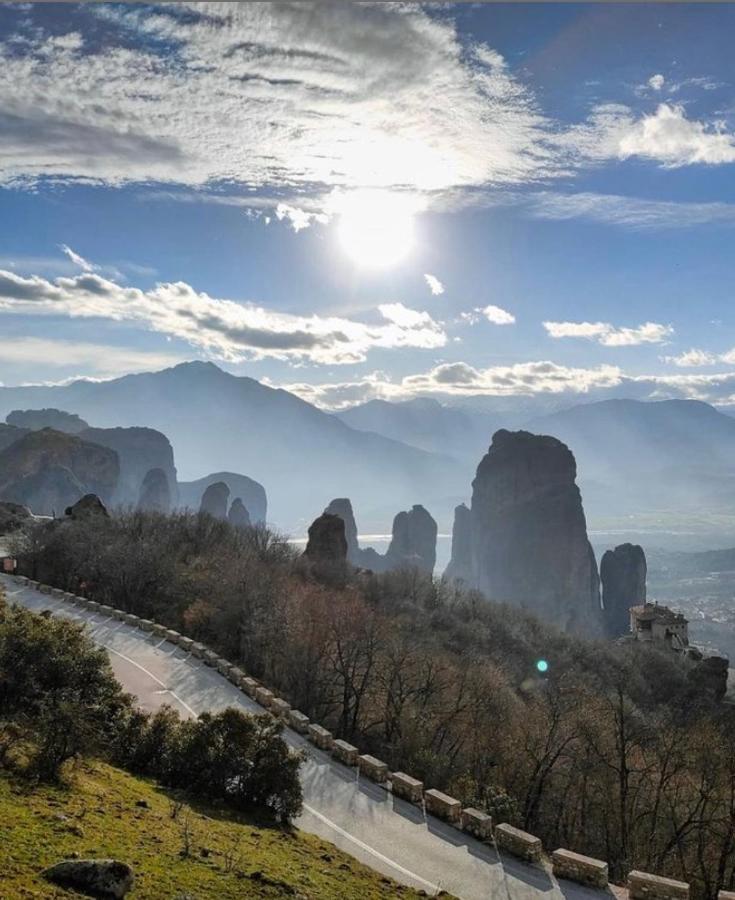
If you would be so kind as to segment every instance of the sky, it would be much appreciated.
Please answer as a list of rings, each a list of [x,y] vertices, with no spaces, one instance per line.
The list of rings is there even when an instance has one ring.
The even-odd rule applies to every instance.
[[[6,384],[61,382],[77,377],[108,378],[200,358],[289,391],[330,410],[376,398],[400,400],[428,394],[454,402],[472,396],[593,398],[602,392],[649,398],[686,396],[721,404],[735,403],[735,315],[732,304],[735,221],[735,67],[731,61],[735,6],[727,4],[164,4],[15,4],[0,5],[0,380]]]

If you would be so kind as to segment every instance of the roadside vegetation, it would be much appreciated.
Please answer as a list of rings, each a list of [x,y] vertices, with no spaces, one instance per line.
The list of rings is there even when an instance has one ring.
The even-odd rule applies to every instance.
[[[612,880],[623,880],[633,868],[690,881],[695,898],[715,898],[718,890],[735,888],[735,722],[732,707],[718,703],[708,682],[694,679],[674,656],[648,647],[597,643],[569,637],[513,608],[496,605],[411,570],[375,576],[361,571],[316,579],[283,538],[263,528],[237,529],[204,515],[163,516],[133,513],[98,521],[76,521],[36,529],[21,554],[22,571],[31,577],[165,623],[209,644],[278,691],[303,712],[389,764],[541,837],[548,848],[566,847],[609,861]],[[536,666],[539,659],[549,664],[543,675]],[[161,777],[159,769],[141,769]]]

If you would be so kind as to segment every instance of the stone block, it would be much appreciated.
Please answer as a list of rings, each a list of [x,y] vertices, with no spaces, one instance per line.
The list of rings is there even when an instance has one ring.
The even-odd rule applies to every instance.
[[[167,630],[165,626],[159,623],[154,622],[151,631],[154,636],[164,638]]]
[[[374,781],[381,784],[385,783],[388,778],[388,768],[387,764],[368,754],[358,755],[357,762],[360,773]]]
[[[308,734],[309,740],[322,750],[331,751],[334,739],[331,732],[317,724],[312,723],[308,725]]]
[[[254,700],[261,706],[269,710],[274,699],[274,695],[272,691],[262,686],[261,686],[256,689]]]
[[[113,617],[114,610],[111,606],[102,604],[99,607],[98,612],[102,615],[106,617]]]
[[[134,627],[139,625],[140,621],[139,617],[134,614],[130,613],[126,613],[124,616],[124,622],[129,625],[134,626]]]
[[[42,584],[38,583],[38,592],[45,594],[51,594],[52,590],[51,585]]]
[[[735,900],[735,891],[728,891],[722,890],[718,892],[718,900]]]
[[[552,860],[553,874],[558,878],[562,878],[596,888],[606,888],[608,883],[608,866],[606,862],[564,849],[557,849],[552,854]]]
[[[219,656],[216,667],[219,673],[225,676],[225,677],[229,677],[230,673],[234,667],[232,663],[225,659]]]
[[[298,733],[303,734],[307,734],[308,732],[310,721],[309,717],[297,710],[291,709],[288,715],[288,720],[290,727]]]
[[[113,608],[112,615],[113,618],[118,621],[124,621],[126,615],[124,611],[119,609]]]
[[[355,766],[357,763],[358,753],[358,749],[344,740],[338,739],[333,742],[332,755],[339,761],[348,766]]]
[[[402,772],[395,772],[391,774],[391,790],[394,795],[413,803],[421,804],[423,798],[424,786],[422,782]]]
[[[273,714],[286,720],[291,707],[287,701],[281,698],[274,697],[269,708]]]
[[[540,839],[521,830],[507,823],[502,823],[495,826],[494,836],[497,847],[527,861],[534,862],[540,861],[542,852],[542,843]]]
[[[484,841],[492,838],[492,820],[491,816],[481,811],[474,808],[464,808],[461,812],[461,826],[464,831],[474,836],[480,840]]]
[[[242,679],[245,674],[239,667],[233,666],[230,671],[228,677],[232,684],[238,687],[242,686],[241,685]]]
[[[145,632],[152,632],[154,627],[154,623],[152,621],[144,619],[140,619],[138,623],[138,627]]]
[[[50,593],[52,596],[60,598],[63,597],[64,592],[62,589],[58,588],[51,588]]]
[[[166,629],[165,633],[165,637],[168,642],[178,645],[180,640],[181,636],[177,631],[170,629]]]
[[[191,638],[181,635],[180,636],[178,642],[179,646],[184,650],[188,652],[191,651],[194,644],[194,642]]]
[[[210,649],[205,649],[202,655],[202,658],[205,664],[205,665],[216,668],[218,664],[220,658],[216,652]]]
[[[429,789],[424,792],[425,811],[451,823],[459,823],[461,818],[461,802],[458,800],[436,789]]]
[[[690,889],[688,884],[683,882],[633,870],[628,877],[628,887],[630,900],[688,900]]]
[[[206,646],[199,642],[193,642],[191,648],[191,653],[194,657],[198,658],[203,659],[204,655],[207,651]]]
[[[88,600],[86,605],[86,609],[95,613],[99,611],[100,605],[97,601]]]
[[[255,699],[256,692],[259,688],[259,684],[257,680],[249,676],[245,676],[241,682],[241,687],[246,694],[253,699]]]

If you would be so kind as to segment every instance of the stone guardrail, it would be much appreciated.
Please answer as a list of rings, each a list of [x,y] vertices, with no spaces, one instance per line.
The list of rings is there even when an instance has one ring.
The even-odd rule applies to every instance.
[[[484,842],[494,843],[497,848],[532,863],[540,863],[543,851],[541,840],[507,823],[494,825],[489,815],[473,808],[462,808],[461,802],[436,789],[424,790],[424,783],[402,772],[390,773],[387,764],[368,754],[360,755],[357,748],[343,740],[335,738],[329,730],[312,721],[303,713],[292,708],[288,702],[206,646],[163,625],[38,582],[24,576],[14,575],[16,581],[93,612],[98,612],[170,642],[220,673],[259,705],[344,765],[357,768],[360,774],[387,788],[397,797],[423,807],[426,811]],[[558,849],[552,853],[552,868],[556,876],[590,886],[606,888],[608,878],[607,863],[564,849]],[[689,884],[637,871],[632,871],[628,878],[630,900],[689,900]],[[718,900],[735,900],[735,892],[719,891]]]

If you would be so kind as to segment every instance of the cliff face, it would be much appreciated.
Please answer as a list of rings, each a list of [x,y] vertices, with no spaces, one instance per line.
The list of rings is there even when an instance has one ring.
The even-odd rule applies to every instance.
[[[229,487],[223,482],[214,482],[207,487],[202,497],[200,507],[200,512],[207,513],[213,517],[224,520],[227,518],[228,503],[230,492]]]
[[[638,545],[626,543],[605,552],[601,560],[600,571],[604,612],[605,630],[608,637],[615,638],[628,634],[630,630],[630,607],[644,604],[646,600],[646,587],[647,565],[644,550]]]
[[[134,505],[138,502],[143,482],[148,472],[153,469],[160,469],[165,473],[171,502],[175,501],[177,494],[177,485],[173,449],[167,437],[159,431],[151,428],[137,427],[118,428],[87,428],[78,435],[83,439],[111,449],[117,453],[120,463],[120,479],[112,502],[123,506]]]
[[[324,511],[327,515],[337,515],[344,521],[345,538],[347,543],[347,560],[353,565],[358,566],[362,566],[361,556],[362,552],[359,546],[358,539],[358,533],[351,501],[347,498],[336,498],[331,501]]]
[[[452,541],[451,558],[444,575],[448,579],[463,579],[468,577],[471,572],[472,564],[472,528],[471,524],[472,518],[470,509],[463,503],[455,507],[452,534]]]
[[[200,507],[202,497],[207,487],[216,482],[224,482],[230,490],[230,495],[241,499],[248,511],[252,524],[265,524],[267,512],[267,501],[265,489],[256,481],[246,476],[230,472],[216,472],[192,482],[182,482],[178,483],[179,506],[197,511]]]
[[[398,513],[394,519],[392,533],[392,539],[386,554],[387,569],[392,569],[408,566],[413,566],[429,574],[433,572],[436,560],[437,523],[422,505],[414,505],[410,511]]]
[[[469,523],[463,522],[455,576],[484,592],[489,599],[521,607],[567,631],[589,635],[601,634],[602,622],[597,565],[586,531],[586,523],[579,490],[575,484],[576,466],[573,454],[564,444],[552,437],[500,430],[495,434],[489,451],[479,464],[474,481]],[[470,553],[467,559],[466,530],[470,531]],[[459,556],[469,568],[460,572]]]
[[[240,497],[236,497],[233,501],[227,515],[229,523],[235,527],[242,528],[249,527],[251,524],[249,513]]]
[[[138,501],[138,510],[168,514],[171,509],[171,498],[169,482],[165,471],[160,468],[153,468],[147,472],[143,480]]]
[[[0,453],[0,499],[13,501],[29,507],[33,513],[43,515],[60,514],[66,506],[73,505],[84,493],[96,493],[107,503],[116,490],[120,469],[117,455],[114,451],[74,436],[48,429],[28,433]]]

